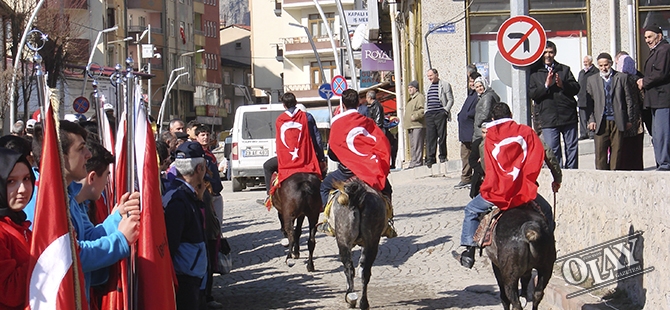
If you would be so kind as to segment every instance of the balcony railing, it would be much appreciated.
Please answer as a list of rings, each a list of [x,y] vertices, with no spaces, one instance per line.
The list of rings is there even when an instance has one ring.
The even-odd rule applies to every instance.
[[[129,26],[128,28],[128,32],[142,32],[148,28],[145,26]]]
[[[285,84],[284,87],[284,91],[287,92],[291,92],[306,91],[316,89],[318,89],[318,87],[314,88],[312,84]]]
[[[306,35],[301,37],[295,37],[281,38],[282,43],[284,44],[284,48],[285,52],[294,52],[307,51],[311,52],[312,48]],[[330,39],[326,36],[321,36],[319,37],[314,37],[313,40],[317,49],[331,49]],[[339,38],[335,35],[335,46],[338,47],[340,46],[339,42]]]
[[[196,35],[200,35],[203,36],[205,35],[204,32],[205,31],[199,30],[194,30],[194,34]]]
[[[163,33],[163,29],[162,28],[154,27],[152,25],[151,32],[154,33],[161,34]]]

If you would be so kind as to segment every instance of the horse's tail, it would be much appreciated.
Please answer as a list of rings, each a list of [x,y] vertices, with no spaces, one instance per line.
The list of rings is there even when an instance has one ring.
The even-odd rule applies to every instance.
[[[525,223],[521,226],[521,230],[525,237],[529,243],[530,250],[533,257],[537,257],[539,253],[535,247],[534,243],[539,240],[541,235],[541,230],[542,232],[540,225],[534,221],[530,221]]]
[[[341,188],[341,193],[338,199],[338,203],[343,206],[347,205],[351,208],[358,207],[358,208],[362,207],[366,196],[367,192],[364,185],[361,180],[354,180],[347,183]]]

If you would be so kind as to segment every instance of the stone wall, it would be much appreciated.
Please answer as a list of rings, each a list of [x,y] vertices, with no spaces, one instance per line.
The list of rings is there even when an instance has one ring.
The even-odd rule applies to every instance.
[[[638,277],[622,281],[608,288],[617,287],[626,292],[631,300],[639,304],[643,304],[645,309],[670,309],[670,267],[670,243],[667,223],[670,219],[670,174],[650,171],[630,172],[620,172],[585,170],[563,170],[563,184],[557,196],[556,211],[556,234],[558,257],[566,255],[609,240],[628,235],[631,231],[642,231],[642,241],[639,247],[643,268],[654,267],[653,271]],[[552,179],[548,170],[544,169],[539,180],[540,192],[551,204],[553,200],[550,185]]]

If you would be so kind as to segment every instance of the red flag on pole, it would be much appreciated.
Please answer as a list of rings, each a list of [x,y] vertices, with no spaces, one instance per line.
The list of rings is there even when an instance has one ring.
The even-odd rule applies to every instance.
[[[360,179],[372,187],[381,191],[385,186],[386,178],[390,171],[390,143],[381,129],[377,126],[373,120],[362,115],[355,110],[351,109],[341,113],[333,118],[331,128],[330,143],[330,148],[338,158],[341,163],[349,169]]]
[[[174,271],[168,245],[160,188],[160,178],[156,148],[153,132],[146,116],[144,107],[137,108],[135,144],[138,178],[140,186],[141,202],[140,235],[139,233],[136,267],[136,273],[138,281],[137,289],[138,303],[138,309],[154,310],[176,310],[175,284]]]
[[[312,173],[321,176],[321,172],[318,160],[315,153],[308,126],[307,114],[296,108],[293,114],[287,111],[279,115],[276,121],[276,146],[278,165],[278,180],[279,184],[287,178],[296,173]]]
[[[78,247],[70,217],[69,205],[63,171],[62,158],[53,109],[47,94],[44,122],[43,152],[40,168],[40,183],[37,193],[29,269],[29,280],[28,309],[87,309],[83,276],[78,255]]]
[[[544,159],[544,149],[539,138],[531,127],[517,123],[511,119],[506,118],[493,121],[486,126],[488,130],[484,141],[486,177],[481,187],[482,197],[504,210],[522,205],[536,198],[538,187],[536,181],[539,175]]]
[[[103,297],[100,309],[105,310],[121,310],[126,309],[127,291],[128,293],[127,282],[127,260],[124,259],[109,267],[109,278],[107,284],[107,293]],[[115,151],[116,155],[115,172],[115,187],[116,191],[112,197],[119,201],[126,188],[126,168],[127,159],[125,149],[125,137],[126,131],[125,120],[125,116],[121,116],[119,123]]]

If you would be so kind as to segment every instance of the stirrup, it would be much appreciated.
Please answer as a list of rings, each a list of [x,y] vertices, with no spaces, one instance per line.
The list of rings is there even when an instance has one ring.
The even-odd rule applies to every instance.
[[[398,235],[393,225],[393,219],[389,219],[387,225],[387,226],[383,234],[382,235],[388,238],[393,238],[398,236]]]

